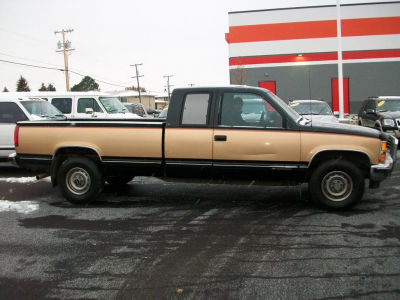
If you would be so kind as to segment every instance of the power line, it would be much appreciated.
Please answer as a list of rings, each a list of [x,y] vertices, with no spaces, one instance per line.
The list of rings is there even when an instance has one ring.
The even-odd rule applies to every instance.
[[[60,71],[64,72],[66,70],[62,68],[57,68],[41,66],[29,64],[22,63],[5,60],[0,59],[0,62],[3,62],[12,64],[25,66],[43,69],[54,70]],[[90,76],[91,77],[97,81],[102,83],[114,86],[117,86],[125,88],[126,86],[127,85],[123,85],[112,83],[97,79],[97,78]],[[76,72],[72,70],[69,70],[69,72],[73,73],[80,76],[84,77],[90,75],[84,75],[80,73]]]
[[[64,69],[60,68],[49,67],[33,65],[29,64],[21,63],[5,60],[0,59],[1,62],[4,62],[12,64],[27,66],[32,67],[44,69],[56,70],[60,71],[64,71]]]
[[[21,57],[12,55],[2,52],[0,52],[0,55],[11,57],[13,58],[25,60],[34,62],[39,63],[45,64],[58,67],[58,65],[53,64],[42,61],[37,60],[28,58]]]

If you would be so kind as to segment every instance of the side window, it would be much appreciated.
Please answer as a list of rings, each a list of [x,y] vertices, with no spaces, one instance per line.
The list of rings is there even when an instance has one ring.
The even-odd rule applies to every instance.
[[[373,100],[368,100],[366,104],[366,107],[364,108],[369,109],[373,109],[377,108],[375,106],[375,101]]]
[[[220,113],[219,125],[228,126],[243,126],[260,127],[264,128],[268,127],[283,128],[283,118],[266,100],[256,94],[246,93],[225,93],[222,99],[222,103]]]
[[[28,120],[27,116],[25,114],[21,109],[16,103],[8,102],[3,102],[5,103],[0,103],[0,123],[15,123],[19,121],[24,121]]]
[[[184,101],[184,105],[181,125],[207,125],[208,115],[208,109],[210,97],[210,94],[206,93],[201,93],[197,94],[187,94]]]
[[[51,100],[51,104],[53,105],[64,114],[70,114],[72,110],[72,99],[70,98],[54,98]]]
[[[77,112],[80,113],[86,113],[86,108],[90,108],[93,109],[94,112],[103,112],[99,105],[98,104],[95,99],[91,98],[79,98],[78,101]]]

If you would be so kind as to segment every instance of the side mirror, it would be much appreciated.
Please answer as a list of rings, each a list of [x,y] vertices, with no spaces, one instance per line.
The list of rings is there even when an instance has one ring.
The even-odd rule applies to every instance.
[[[94,113],[93,108],[86,108],[85,111],[86,114],[93,114]]]

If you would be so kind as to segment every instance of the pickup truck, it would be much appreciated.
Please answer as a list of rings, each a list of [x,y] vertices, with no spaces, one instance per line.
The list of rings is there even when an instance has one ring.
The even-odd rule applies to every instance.
[[[116,120],[87,120],[19,122],[15,130],[16,161],[21,167],[35,170],[40,177],[50,175],[53,186],[58,185],[65,198],[73,203],[85,203],[95,200],[101,192],[106,182],[115,185],[125,184],[135,176],[153,176],[168,180],[179,180],[193,182],[205,180],[210,183],[243,183],[260,184],[276,179],[297,183],[308,182],[310,197],[316,204],[332,209],[343,209],[353,206],[362,198],[365,187],[365,179],[369,179],[369,188],[377,188],[382,180],[391,174],[396,158],[398,140],[378,130],[353,125],[311,122],[298,114],[281,99],[266,89],[241,86],[181,88],[173,91],[166,119]]]

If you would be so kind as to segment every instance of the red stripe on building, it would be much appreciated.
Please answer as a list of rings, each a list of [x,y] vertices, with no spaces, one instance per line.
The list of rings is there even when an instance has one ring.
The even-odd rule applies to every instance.
[[[268,24],[235,26],[230,27],[230,31],[226,36],[227,43],[241,43],[248,42],[271,41],[298,39],[327,38],[337,36],[336,25],[336,20],[325,20],[321,21],[296,22],[288,23]],[[342,37],[353,36],[384,35],[387,34],[400,34],[400,17],[385,17],[381,18],[342,19]]]
[[[298,56],[297,54],[283,55],[265,56],[245,57],[229,58],[229,66],[242,65],[271,64],[278,63],[310,62],[337,60],[337,52],[331,52],[329,53],[320,53],[302,54],[302,56]],[[400,50],[377,50],[375,51],[357,51],[343,52],[343,60],[364,59],[391,58],[400,57]]]

